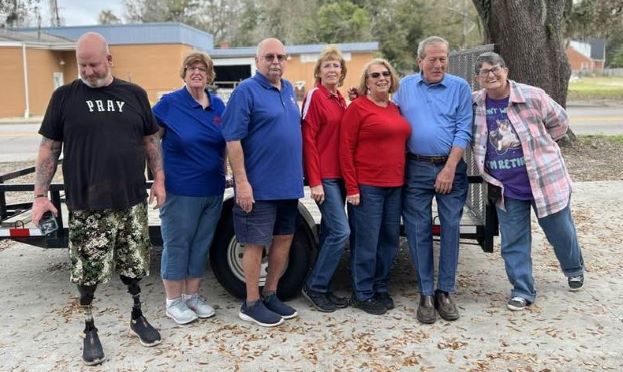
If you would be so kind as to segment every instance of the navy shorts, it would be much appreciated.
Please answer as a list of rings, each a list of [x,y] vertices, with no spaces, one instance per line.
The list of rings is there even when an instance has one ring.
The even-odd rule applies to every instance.
[[[272,241],[274,235],[290,235],[294,234],[297,225],[298,207],[298,199],[292,199],[290,200],[256,201],[253,205],[253,209],[248,213],[244,212],[237,204],[234,204],[233,213],[234,229],[238,243],[262,245],[269,247]]]

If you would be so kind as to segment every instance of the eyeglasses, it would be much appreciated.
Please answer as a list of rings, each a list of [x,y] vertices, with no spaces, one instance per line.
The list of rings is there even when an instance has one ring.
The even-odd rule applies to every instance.
[[[367,76],[375,79],[379,78],[381,75],[385,77],[387,77],[391,76],[391,75],[390,71],[386,71],[388,70],[381,72],[373,72],[368,74]]]
[[[206,74],[207,70],[205,67],[201,66],[186,66],[186,70],[191,72],[198,71]]]
[[[489,69],[480,69],[478,73],[479,76],[485,77],[489,75],[489,73],[494,73],[492,74],[496,75],[504,68],[499,65],[495,65],[497,66],[494,66]]]
[[[275,58],[276,58],[278,62],[282,62],[286,60],[287,59],[287,55],[283,54],[274,54],[270,53],[272,54],[267,54],[263,57],[266,62],[273,62]]]

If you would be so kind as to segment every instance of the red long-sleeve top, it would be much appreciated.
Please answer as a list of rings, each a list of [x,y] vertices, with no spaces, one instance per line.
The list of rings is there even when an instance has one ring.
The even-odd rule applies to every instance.
[[[342,119],[340,135],[340,163],[346,187],[347,195],[359,194],[359,184],[381,187],[398,187],[403,185],[406,150],[406,144],[411,132],[411,128],[407,121],[401,116],[398,107],[391,102],[385,107],[378,106],[364,95],[353,101],[347,109]]]
[[[335,94],[331,93],[326,87],[319,83],[316,87],[309,91],[304,100],[302,112],[303,149],[305,172],[310,187],[320,185],[322,179],[342,179],[339,161],[339,137],[341,120],[346,108],[346,103],[339,91]]]

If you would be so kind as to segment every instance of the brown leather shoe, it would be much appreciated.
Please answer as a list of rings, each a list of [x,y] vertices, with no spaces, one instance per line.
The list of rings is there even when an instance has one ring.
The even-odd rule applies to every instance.
[[[416,315],[418,321],[425,324],[433,324],[436,320],[436,316],[435,312],[433,296],[420,295],[420,299],[419,304]]]
[[[440,290],[436,290],[434,298],[434,306],[437,310],[442,318],[448,321],[453,321],[459,319],[459,312],[450,296],[450,294],[446,292]]]

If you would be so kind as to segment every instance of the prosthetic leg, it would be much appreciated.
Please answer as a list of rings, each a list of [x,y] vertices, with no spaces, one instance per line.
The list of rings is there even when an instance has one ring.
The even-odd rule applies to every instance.
[[[151,326],[143,315],[141,310],[140,295],[140,288],[138,284],[141,279],[131,278],[121,275],[120,277],[122,282],[128,287],[128,293],[130,293],[133,299],[133,305],[131,314],[130,331],[131,333],[139,338],[141,344],[148,347],[155,346],[161,342],[161,337],[158,331],[152,326]]]
[[[95,328],[92,313],[92,301],[94,297],[94,293],[97,286],[84,286],[78,285],[78,289],[80,294],[80,303],[85,315],[85,324],[83,346],[83,353],[82,357],[83,361],[86,365],[96,365],[102,363],[105,359],[105,357],[102,346],[97,333],[99,331]]]

